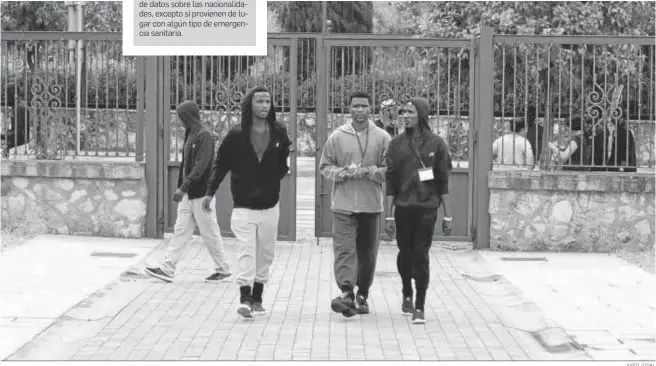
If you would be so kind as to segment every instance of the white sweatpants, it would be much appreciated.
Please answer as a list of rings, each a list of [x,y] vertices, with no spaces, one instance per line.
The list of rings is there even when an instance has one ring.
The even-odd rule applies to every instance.
[[[275,247],[277,238],[279,215],[279,205],[277,205],[269,209],[261,210],[255,210],[243,208],[235,208],[232,213],[231,220],[231,224],[232,230],[239,242],[238,261],[238,274],[236,281],[239,286],[253,286],[253,282],[266,283],[269,277],[270,269],[272,263],[275,255]]]
[[[183,249],[192,237],[197,226],[204,243],[207,248],[215,266],[215,272],[226,273],[230,273],[229,266],[226,260],[223,239],[217,222],[215,210],[215,200],[213,199],[210,205],[211,209],[209,213],[203,210],[202,206],[203,198],[189,200],[186,194],[178,205],[176,222],[174,228],[174,233],[169,242],[169,249],[165,260],[160,267],[166,274],[173,276],[175,272],[176,266],[182,257]]]

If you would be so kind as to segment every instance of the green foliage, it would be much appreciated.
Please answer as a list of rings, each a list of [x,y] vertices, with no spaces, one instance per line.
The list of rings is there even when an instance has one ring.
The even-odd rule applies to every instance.
[[[636,2],[391,2],[377,7],[377,32],[437,38],[471,38],[479,35],[482,26],[491,26],[496,34],[543,35],[615,35],[654,36],[655,8],[654,2]],[[540,115],[544,115],[549,91],[553,106],[574,113],[583,112],[588,95],[597,88],[595,84],[605,88],[608,83],[615,83],[615,76],[628,93],[623,100],[625,109],[637,115],[640,99],[649,100],[649,85],[653,72],[653,46],[635,46],[529,45],[495,45],[495,111],[497,115],[503,114],[521,113],[530,106],[537,106]],[[648,107],[643,105],[642,115],[648,114]],[[431,57],[429,49],[424,57]],[[570,93],[570,84],[575,86]]]
[[[656,4],[649,1],[625,2],[616,1],[602,2],[577,1],[531,2],[484,1],[480,2],[389,2],[380,12],[385,14],[377,19],[379,23],[378,32],[389,34],[403,34],[427,37],[469,38],[480,34],[481,27],[488,26],[493,27],[496,34],[548,35],[631,35],[654,36]]]
[[[285,2],[269,2],[269,8],[278,15],[278,21],[283,32],[320,33],[322,29],[322,2],[287,1]],[[327,3],[327,19],[331,21],[331,33],[371,33],[373,29],[373,2],[332,1]],[[360,74],[368,72],[371,64],[371,55],[366,49],[354,48],[349,48],[346,53],[339,49],[335,49],[331,62],[334,67],[333,71],[336,76],[342,76],[350,74]],[[315,69],[314,47],[308,47],[305,53],[298,53],[298,62],[306,64],[305,72],[301,71],[301,80],[305,80],[308,76],[308,71]],[[290,51],[286,50],[284,55],[288,57]]]
[[[0,19],[3,31],[66,31],[68,26],[68,9],[64,1],[23,1],[19,2],[4,2],[0,4],[2,14]],[[84,3],[85,31],[94,31],[117,32],[122,31],[122,1],[90,1]]]
[[[322,29],[321,19],[322,15],[322,2],[287,1],[285,2],[269,2],[268,5],[271,10],[278,14],[278,18],[283,32],[311,32],[320,33]],[[332,33],[371,33],[373,29],[373,6],[372,2],[362,1],[357,2],[343,1],[332,1],[327,3],[327,17],[332,23]]]

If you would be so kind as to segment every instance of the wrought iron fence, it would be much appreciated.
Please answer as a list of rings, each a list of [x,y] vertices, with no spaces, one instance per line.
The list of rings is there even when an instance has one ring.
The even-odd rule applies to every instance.
[[[122,56],[121,33],[21,32],[4,32],[2,36],[0,66],[2,70],[1,88],[3,156],[13,158],[31,158],[62,159],[75,156],[98,156],[131,157],[137,155],[137,84],[139,68],[137,57]]]
[[[391,98],[399,105],[407,103],[410,97],[422,97],[428,100],[430,105],[429,122],[433,131],[443,137],[447,143],[455,167],[465,167],[469,158],[470,86],[473,64],[471,56],[471,42],[467,40],[422,39],[375,37],[365,40],[359,38],[342,35],[326,41],[330,44],[329,61],[329,106],[328,133],[349,120],[348,97],[352,91],[359,90],[368,92],[372,98],[372,118],[386,121],[382,124],[390,126],[390,130],[399,133],[404,129],[397,114],[393,111],[390,117],[383,118],[380,112],[382,102]]]
[[[215,134],[217,141],[223,138],[230,128],[241,121],[241,104],[248,91],[257,86],[267,87],[271,94],[278,121],[290,125],[291,97],[291,82],[298,82],[300,74],[309,79],[314,78],[314,71],[307,71],[307,62],[299,62],[295,75],[292,75],[291,54],[291,38],[282,39],[270,38],[268,44],[268,55],[259,57],[247,56],[179,56],[171,58],[171,95],[172,127],[170,131],[170,161],[180,161],[184,137],[184,126],[175,114],[175,106],[186,100],[194,100],[199,106],[203,115],[203,120]],[[314,93],[314,89],[308,92],[308,83],[301,83],[296,98],[298,109],[314,110]],[[313,39],[298,39],[295,52],[301,56],[314,47]]]
[[[528,169],[532,168],[589,171],[654,171],[655,159],[654,155],[656,62],[653,38],[644,37],[508,36],[494,36],[495,82],[495,118],[493,151],[495,167],[503,169]]]
[[[329,66],[328,85],[318,86],[317,51],[320,34],[269,34],[269,51],[266,57],[238,56],[171,56],[171,109],[173,125],[170,142],[171,161],[179,160],[184,132],[175,114],[175,106],[187,98],[196,101],[202,109],[206,121],[220,139],[240,117],[240,102],[248,89],[261,85],[271,90],[278,118],[288,124],[293,105],[295,110],[299,154],[314,155],[316,150],[316,123],[317,87],[327,87],[328,94],[328,133],[348,120],[348,94],[356,89],[370,92],[373,100],[372,118],[379,118],[379,102],[391,98],[402,104],[411,96],[425,97],[431,104],[431,127],[447,141],[455,167],[469,160],[470,95],[473,70],[471,40],[446,40],[412,39],[407,37],[334,35],[323,39]],[[644,37],[502,36],[495,36],[494,131],[497,165],[524,169],[534,165],[547,169],[609,170],[653,169],[655,164],[654,143],[656,63],[653,39]],[[3,152],[13,158],[28,157],[62,158],[76,156],[142,156],[137,109],[144,92],[137,87],[143,75],[138,58],[121,55],[121,35],[113,33],[23,32],[4,32],[1,44],[1,98]],[[585,130],[589,120],[597,133],[572,132]],[[295,95],[290,95],[292,82],[296,87]],[[579,153],[568,156],[575,146]],[[534,162],[527,160],[529,150]],[[521,133],[511,134],[515,127]]]

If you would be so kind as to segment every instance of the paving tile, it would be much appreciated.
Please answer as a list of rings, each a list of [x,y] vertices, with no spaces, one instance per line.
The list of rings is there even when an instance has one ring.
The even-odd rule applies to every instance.
[[[518,336],[499,321],[493,303],[461,276],[477,253],[452,253],[436,249],[431,251],[431,283],[427,299],[427,324],[419,326],[400,314],[401,282],[396,272],[396,247],[380,246],[376,272],[394,274],[389,276],[377,276],[370,290],[371,314],[347,319],[330,311],[330,300],[339,294],[332,271],[333,252],[330,242],[318,246],[295,243],[278,243],[271,277],[265,289],[264,298],[269,314],[246,322],[237,316],[238,288],[235,282],[207,285],[201,280],[212,264],[198,237],[186,249],[174,283],[164,284],[154,281],[99,332],[81,346],[72,358],[78,359],[173,360],[390,360],[504,360],[527,359],[536,346],[533,340]],[[235,260],[237,246],[232,238],[225,238],[228,257]],[[505,288],[494,292],[509,297],[518,296]]]

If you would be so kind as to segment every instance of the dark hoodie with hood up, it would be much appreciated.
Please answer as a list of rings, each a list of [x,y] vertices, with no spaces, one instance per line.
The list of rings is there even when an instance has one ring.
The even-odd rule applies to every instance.
[[[178,179],[178,188],[182,191],[188,194],[188,199],[196,199],[204,197],[206,185],[210,179],[214,154],[215,143],[212,133],[201,123],[199,108],[193,101],[185,101],[177,108],[177,114],[184,124],[186,128],[183,148],[182,163]]]
[[[410,100],[416,108],[418,116],[418,124],[416,128],[420,128],[421,135],[417,142],[413,143],[408,130],[392,139],[390,145],[387,156],[387,169],[386,176],[388,196],[394,196],[394,202],[396,206],[425,208],[435,209],[441,205],[441,196],[448,193],[449,173],[452,167],[451,160],[446,143],[442,138],[431,131],[428,124],[429,102],[422,98],[411,98]],[[421,182],[417,171],[422,168],[422,163],[427,168],[432,167],[434,180]]]

